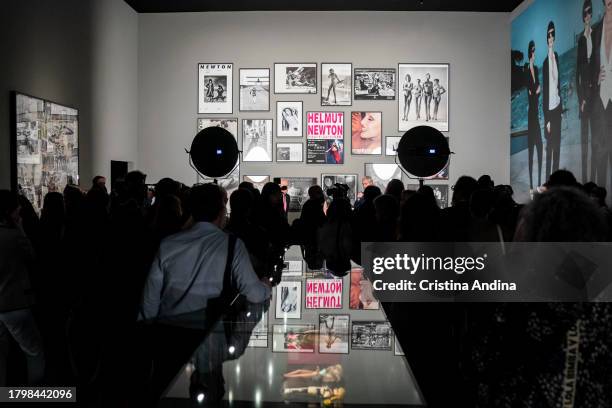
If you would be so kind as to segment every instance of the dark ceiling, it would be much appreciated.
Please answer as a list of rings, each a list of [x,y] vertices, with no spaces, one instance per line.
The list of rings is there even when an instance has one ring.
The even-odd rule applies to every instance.
[[[514,10],[523,0],[340,0],[305,0],[301,1],[259,0],[173,0],[125,0],[132,8],[141,13],[178,12],[231,11],[280,10],[322,10],[327,11],[340,10],[415,11],[466,11],[489,12],[509,12]]]

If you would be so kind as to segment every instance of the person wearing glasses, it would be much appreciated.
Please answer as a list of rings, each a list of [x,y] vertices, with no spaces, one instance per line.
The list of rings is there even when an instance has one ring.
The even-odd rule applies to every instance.
[[[579,106],[579,115],[581,122],[581,148],[582,170],[582,182],[585,183],[590,180],[595,180],[595,173],[596,163],[591,158],[591,177],[587,181],[588,165],[589,137],[589,129],[593,129],[591,118],[592,94],[592,77],[593,37],[593,31],[591,27],[592,13],[592,0],[585,0],[583,4],[583,10],[582,17],[584,25],[584,30],[578,41],[577,52],[576,77],[576,88]],[[591,150],[594,151],[593,146],[593,138],[591,138]]]
[[[607,138],[612,129],[612,0],[602,0],[604,5],[604,15],[600,23],[593,28],[592,83],[592,116],[598,129],[594,133],[596,135],[593,145],[595,168],[596,184],[606,187],[607,183],[608,162],[610,158],[610,144]]]
[[[537,156],[538,166],[537,186],[541,186],[541,179],[543,148],[539,118],[539,101],[541,90],[537,65],[535,63],[535,52],[536,50],[534,41],[530,41],[528,47],[528,56],[529,60],[528,73],[528,132],[528,163],[530,191],[533,191],[533,155],[535,147]]]
[[[542,100],[544,116],[546,145],[546,179],[548,179],[551,173],[559,169],[559,161],[561,138],[562,105],[561,96],[559,60],[558,55],[554,50],[555,36],[555,26],[553,21],[550,21],[547,30],[547,39],[548,51],[547,56],[543,64],[543,100]]]

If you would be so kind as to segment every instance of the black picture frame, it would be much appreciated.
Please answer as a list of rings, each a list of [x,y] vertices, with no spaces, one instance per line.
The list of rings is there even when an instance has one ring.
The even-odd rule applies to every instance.
[[[270,68],[239,68],[238,85],[239,97],[238,104],[239,112],[271,112],[271,101],[270,94],[271,88],[271,80],[270,75],[271,71]],[[268,110],[257,110],[253,109],[253,110],[248,109],[246,110],[242,109],[242,92],[241,85],[242,87],[241,79],[241,75],[242,71],[246,71],[247,70],[264,70],[268,72],[268,84],[269,90],[268,88],[267,102]]]
[[[374,68],[367,68],[359,67],[353,69],[353,101],[395,101],[398,95],[397,96],[398,84],[397,86],[398,78],[397,68],[384,68],[380,67]],[[393,86],[394,96],[392,97],[384,95],[382,96],[370,96],[366,97],[358,96],[356,92],[357,75],[372,71],[394,71],[395,84]]]
[[[304,114],[303,101],[276,101],[276,120],[277,118],[276,137],[278,138],[304,138]],[[287,135],[281,134],[279,127],[281,127],[283,122],[279,115],[279,105],[282,104],[290,104],[288,103],[295,104],[299,104],[300,106],[301,117],[300,122],[300,135]]]
[[[324,182],[324,178],[327,176],[331,176],[335,177],[340,176],[351,176],[355,177],[355,186],[352,203],[354,206],[354,204],[357,200],[357,196],[359,187],[359,174],[357,173],[321,173],[321,186],[324,190],[325,192],[326,187]],[[350,201],[350,196],[349,199]]]
[[[302,327],[314,331],[316,328],[315,324],[307,323],[298,323],[296,324],[273,324],[271,334],[272,332],[272,346],[271,348],[273,353],[279,353],[288,354],[286,353],[294,354],[292,353],[299,354],[314,354],[317,350],[317,343],[315,340],[312,351],[303,352],[297,351],[291,351],[287,349],[281,350],[275,349],[274,344],[274,336],[276,333],[276,327]],[[318,342],[318,334],[316,334],[316,339]],[[282,331],[278,333],[283,333]]]
[[[315,70],[315,74],[314,75],[315,81],[318,81],[318,64],[315,62],[275,62],[273,66],[274,68],[274,94],[283,94],[287,95],[294,94],[303,94],[310,95],[317,94],[318,90],[318,85],[319,84],[315,83],[314,88],[314,92],[277,92],[277,84],[276,77],[278,66],[283,65],[292,65],[290,64],[298,65],[309,66],[314,66]]]
[[[377,351],[393,351],[393,339],[394,333],[392,329],[391,325],[389,321],[382,320],[378,321],[374,320],[353,320],[351,323],[351,328],[350,345],[352,350]],[[353,338],[355,334],[354,326],[361,324],[386,324],[389,329],[389,347],[364,347],[358,346],[356,347],[353,343]]]
[[[332,279],[312,277],[308,277],[305,281],[304,290],[304,310],[343,310],[344,306],[344,298],[343,300],[345,290],[344,279],[340,278],[336,278]],[[340,306],[333,308],[311,307],[307,307],[307,294],[308,286],[309,282],[314,280],[319,281],[339,281],[342,286],[342,291],[340,294]]]
[[[383,144],[384,146],[383,137],[383,111],[351,111],[351,128],[350,132],[351,146],[351,155],[356,156],[379,156],[384,155],[383,150]],[[355,153],[353,147],[353,126],[352,118],[354,113],[363,113],[361,112],[369,113],[367,112],[376,113],[380,113],[380,153]]]
[[[400,139],[397,141],[401,140],[402,136],[385,136],[385,147],[384,145],[385,156],[392,157],[397,156],[397,152],[394,154],[388,154],[389,140],[389,138],[394,138]]]
[[[325,166],[329,165],[333,166],[344,165],[346,162],[346,144],[345,140],[346,120],[346,112],[342,111],[335,110],[331,111],[309,111],[305,112],[304,120],[306,124],[306,132],[305,136],[306,142],[306,156],[305,158],[306,164],[319,165]],[[313,141],[340,140],[340,138],[328,139],[317,139],[308,137],[308,113],[342,113],[342,139],[341,137],[343,148],[342,163],[314,163],[308,161],[308,141]]]
[[[274,125],[274,120],[269,118],[242,118],[242,144],[241,149],[242,153],[242,157],[241,161],[244,163],[265,163],[274,161],[274,145],[273,141]],[[245,121],[253,121],[256,120],[270,121],[270,160],[246,160],[246,156],[249,154],[245,150]]]
[[[233,106],[233,90],[233,83],[234,63],[216,63],[198,62],[196,69],[197,80],[196,97],[197,95],[196,102],[197,100],[196,107],[197,107],[196,111],[198,115],[204,114],[207,115],[231,115],[234,113]],[[226,87],[230,82],[232,87],[231,92],[227,92],[227,95],[231,97],[231,101],[229,104],[230,109],[229,111],[215,112],[207,112],[200,110],[200,65],[231,65],[231,77],[227,82]]]
[[[320,82],[319,86],[321,95],[320,100],[321,107],[353,106],[353,63],[341,62],[336,63],[330,62],[322,62],[320,70]],[[323,77],[325,72],[323,66],[326,65],[348,65],[350,74],[349,95],[350,100],[348,104],[324,104],[323,99],[325,91],[323,88]]]
[[[346,355],[350,354],[351,334],[351,321],[350,314],[326,313],[320,313],[318,316],[318,327],[319,331],[318,342],[318,354],[341,355]],[[333,316],[346,317],[347,323],[347,329],[346,333],[347,343],[347,352],[329,352],[321,351],[321,347],[323,334],[321,328],[321,316]]]
[[[302,316],[303,305],[302,304],[304,296],[304,286],[301,280],[282,280],[274,289],[275,292],[274,297],[274,308],[275,312],[274,317],[277,320],[285,320],[283,319],[292,320],[300,320]],[[279,317],[278,302],[278,289],[286,283],[292,283],[299,287],[299,291],[298,300],[299,310],[296,317],[292,317],[286,316],[286,313],[280,313]]]

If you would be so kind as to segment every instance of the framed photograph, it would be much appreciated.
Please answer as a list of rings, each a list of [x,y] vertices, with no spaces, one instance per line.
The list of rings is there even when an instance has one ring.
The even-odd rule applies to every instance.
[[[79,184],[79,114],[77,109],[39,98],[16,92],[12,92],[11,105],[12,127],[11,152],[11,160],[12,174],[11,182],[13,191],[20,191],[31,203],[36,213],[40,214],[43,204],[45,195],[49,192],[62,192],[66,184]]]
[[[197,118],[197,130],[198,132],[208,127],[216,126],[224,128],[230,132],[235,138],[237,141],[238,129],[238,118]]]
[[[385,139],[386,146],[385,149],[385,155],[390,156],[396,156],[397,154],[397,150],[399,143],[401,140],[402,136],[386,136]]]
[[[348,196],[352,206],[354,205],[357,198],[357,190],[358,174],[329,174],[323,173],[321,176],[321,185],[323,189],[326,194],[329,189],[334,188],[335,184],[345,184],[349,187]]]
[[[308,189],[312,186],[317,184],[317,178],[305,177],[288,177],[280,179],[280,186],[287,186],[287,194],[290,198],[289,207],[289,212],[300,212],[304,203],[308,200]]]
[[[303,260],[285,260],[282,272],[282,277],[301,277],[303,273]]]
[[[303,143],[276,143],[276,162],[303,162]]]
[[[440,208],[444,208],[448,207],[449,203],[449,190],[448,185],[442,184],[425,184],[432,188],[438,205]],[[417,191],[419,188],[419,184],[415,184],[411,183],[412,184],[406,184],[406,188],[410,190]]]
[[[276,302],[275,319],[301,319],[301,302],[302,288],[301,281],[281,281],[276,287]]]
[[[260,320],[255,326],[251,334],[247,347],[262,348],[268,348],[268,312],[264,311]]]
[[[256,188],[261,192],[265,184],[271,181],[270,176],[250,175],[244,175],[243,177],[243,181],[252,183],[254,186]]]
[[[402,180],[402,172],[398,165],[393,163],[380,163],[376,164],[372,163],[366,163],[364,175],[372,177],[374,185],[378,186],[384,194],[386,187],[390,180],[395,179]]]
[[[350,280],[349,308],[353,310],[379,310],[380,306],[379,301],[375,298],[372,283],[365,277],[363,268],[359,267],[351,269]]]
[[[275,80],[274,85],[274,92],[278,94],[317,94],[317,63],[274,63],[274,69]]]
[[[352,321],[351,340],[351,348],[355,350],[386,350],[391,351],[392,347],[392,339],[393,335],[390,323],[385,321]]]
[[[314,353],[317,339],[317,331],[314,324],[294,324],[290,325],[273,325],[272,339],[272,352],[297,353]]]
[[[403,351],[396,335],[394,335],[394,355],[399,356],[405,356],[405,354]]]
[[[321,63],[321,106],[352,106],[352,63]]]
[[[232,80],[233,64],[229,63],[198,63],[198,114],[215,114],[232,113],[232,96],[233,92],[232,85]]]
[[[398,127],[399,131],[407,131],[416,126],[427,125],[444,132],[449,131],[449,64],[398,64],[398,71],[400,96],[398,100],[398,116],[399,122]]]
[[[305,309],[342,309],[343,278],[332,278],[330,279],[306,279]]]
[[[351,112],[351,151],[353,155],[378,155],[382,154],[382,112],[367,112],[362,111],[358,112]]]
[[[349,354],[349,342],[350,320],[349,315],[343,314],[319,314],[319,353],[328,354]]]
[[[277,137],[303,137],[303,101],[279,101],[276,103],[277,109]]]
[[[242,158],[243,162],[272,162],[272,130],[273,123],[272,119],[243,119],[242,123],[243,139],[242,152]]]
[[[257,69],[249,68],[240,68],[239,73],[240,82],[239,111],[270,111],[270,69],[266,68]]]
[[[307,139],[307,163],[312,164],[344,164],[344,112],[307,112],[306,117],[307,131],[306,135]]]
[[[396,68],[355,68],[354,73],[354,100],[396,100]]]

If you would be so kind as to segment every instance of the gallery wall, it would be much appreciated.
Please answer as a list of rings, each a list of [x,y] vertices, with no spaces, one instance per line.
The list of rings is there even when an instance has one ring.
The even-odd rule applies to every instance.
[[[2,3],[3,11],[0,15],[0,40],[3,62],[0,66],[0,188],[11,188],[10,157],[10,91],[14,90],[77,108],[79,112],[80,176],[82,185],[88,186],[94,174],[109,175],[110,159],[136,161],[137,103],[137,46],[138,14],[121,0],[60,0],[56,1],[32,0],[9,0]]]
[[[304,111],[345,111],[345,165],[315,165],[303,163],[241,163],[241,175],[300,176],[320,177],[321,173],[364,173],[364,163],[393,163],[393,157],[384,155],[354,156],[350,154],[350,111],[382,111],[383,136],[398,136],[398,101],[353,101],[353,107],[321,107],[321,95],[292,95],[271,93],[270,112],[238,112],[239,68],[270,68],[273,79],[275,62],[316,62],[320,71],[320,62],[349,62],[356,68],[398,68],[398,63],[450,63],[450,129],[445,135],[450,137],[451,150],[456,153],[452,158],[449,181],[437,182],[452,185],[461,174],[477,176],[486,172],[497,182],[509,182],[509,142],[507,136],[510,120],[508,95],[510,90],[509,47],[509,14],[472,13],[341,12],[244,12],[240,13],[201,13],[143,14],[139,16],[139,112],[138,163],[152,183],[167,176],[189,183],[196,182],[195,172],[189,167],[186,152],[196,132],[197,117],[231,117],[239,119],[238,140],[241,147],[242,119],[273,119],[276,128],[276,101],[304,101]],[[201,62],[234,64],[233,83],[233,114],[197,115],[197,65]],[[275,133],[273,142],[306,142],[305,138],[277,139]]]

